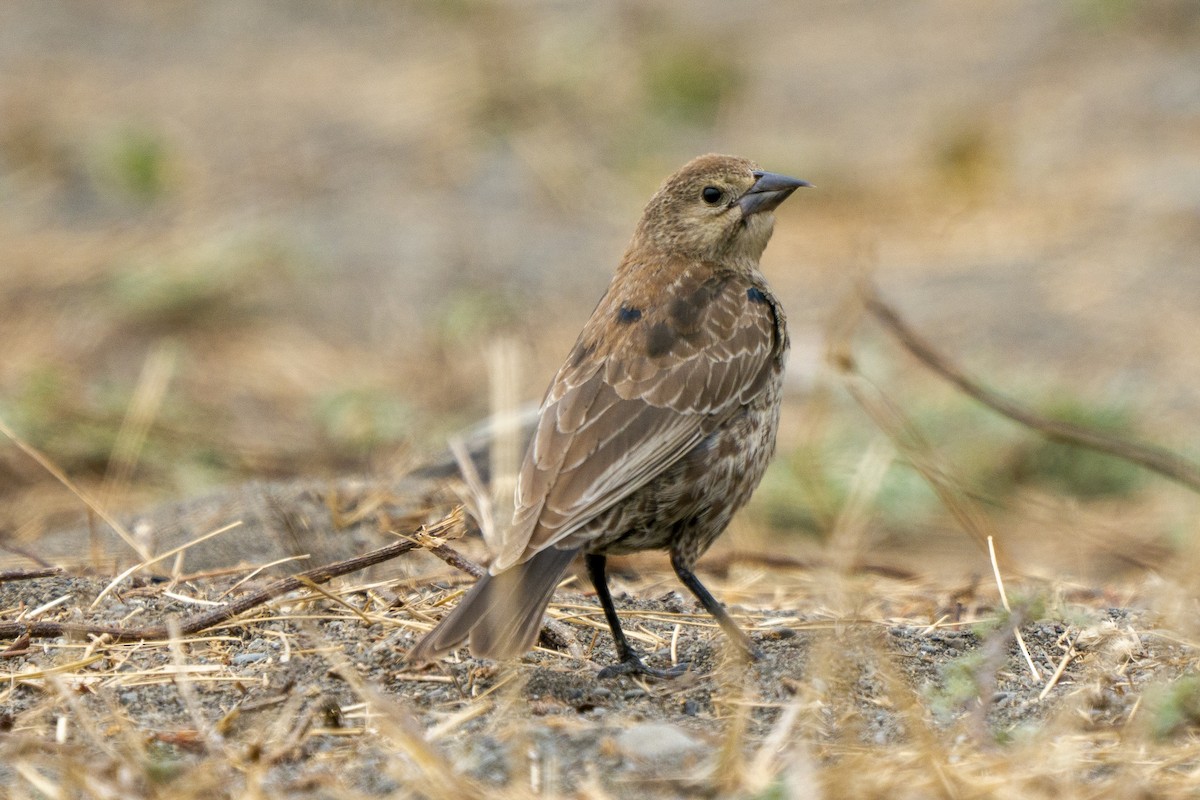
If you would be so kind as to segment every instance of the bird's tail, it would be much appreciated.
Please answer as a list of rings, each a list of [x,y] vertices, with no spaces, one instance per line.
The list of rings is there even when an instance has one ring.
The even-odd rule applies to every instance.
[[[561,550],[550,547],[498,574],[483,576],[443,620],[411,649],[407,659],[412,664],[422,664],[437,659],[455,649],[469,638],[472,656],[502,660],[517,657],[532,648],[540,631],[544,612],[563,573],[579,550]]]

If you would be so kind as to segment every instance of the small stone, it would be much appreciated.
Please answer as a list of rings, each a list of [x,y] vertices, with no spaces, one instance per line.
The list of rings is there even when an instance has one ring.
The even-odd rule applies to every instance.
[[[644,761],[653,761],[679,758],[690,753],[705,749],[705,745],[678,727],[664,723],[644,723],[635,725],[620,732],[617,738],[618,749],[627,757]]]
[[[233,656],[230,663],[235,666],[240,666],[260,661],[267,658],[267,654],[262,652],[244,652]]]

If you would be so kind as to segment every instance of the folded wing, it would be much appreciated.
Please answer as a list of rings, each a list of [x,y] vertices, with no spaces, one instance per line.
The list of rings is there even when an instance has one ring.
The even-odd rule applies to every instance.
[[[580,547],[587,543],[571,538],[581,527],[661,474],[760,393],[778,364],[782,324],[772,300],[749,276],[698,269],[687,270],[635,315],[612,290],[595,310],[570,357],[555,377],[541,408],[538,427],[519,475],[514,526],[491,571],[498,572],[551,546]]]

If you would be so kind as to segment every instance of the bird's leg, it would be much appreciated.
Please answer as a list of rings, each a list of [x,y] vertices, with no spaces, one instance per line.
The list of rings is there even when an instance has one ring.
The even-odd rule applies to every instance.
[[[607,583],[606,572],[606,556],[598,554],[586,554],[585,559],[588,573],[604,611],[605,617],[613,636],[619,663],[602,668],[596,677],[606,679],[625,674],[643,674],[660,678],[676,677],[686,671],[686,665],[681,665],[665,670],[655,669],[646,665],[638,654],[628,643],[619,620]]]
[[[753,660],[761,659],[762,654],[747,635],[739,627],[725,609],[702,584],[691,569],[691,561],[686,559],[679,552],[672,552],[671,563],[676,575],[683,584],[699,601],[708,613],[714,617],[725,632],[741,650]]]

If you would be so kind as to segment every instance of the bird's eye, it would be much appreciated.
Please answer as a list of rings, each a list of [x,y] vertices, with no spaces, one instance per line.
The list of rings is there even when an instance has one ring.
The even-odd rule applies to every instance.
[[[723,192],[718,188],[714,186],[707,186],[702,190],[701,195],[704,202],[710,205],[715,205],[720,202],[723,196]]]

